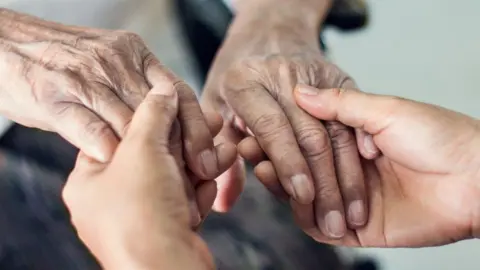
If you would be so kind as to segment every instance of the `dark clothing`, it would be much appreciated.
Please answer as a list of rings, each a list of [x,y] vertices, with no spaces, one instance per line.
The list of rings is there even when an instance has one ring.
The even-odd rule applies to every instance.
[[[58,136],[48,133],[15,125],[4,137],[0,138],[0,269],[5,270],[71,270],[100,269],[94,258],[79,240],[70,222],[68,212],[61,201],[61,190],[65,180],[73,167],[77,150]],[[225,215],[211,214],[202,227],[201,233],[214,255],[218,269],[279,270],[285,269],[298,270],[330,270],[345,269],[332,247],[314,242],[296,227],[292,220],[289,207],[279,202],[268,193],[250,173],[245,190],[240,200],[231,212]],[[205,77],[232,17],[230,11],[218,0],[177,0],[177,9],[182,28],[198,63],[200,75]],[[347,29],[366,21],[365,14],[342,12],[346,14],[356,14],[360,16],[350,16],[350,23],[345,19],[339,21],[338,3],[327,21]],[[336,0],[340,2],[359,2],[356,0]],[[200,3],[213,5],[197,5]],[[343,20],[343,26],[338,22]]]

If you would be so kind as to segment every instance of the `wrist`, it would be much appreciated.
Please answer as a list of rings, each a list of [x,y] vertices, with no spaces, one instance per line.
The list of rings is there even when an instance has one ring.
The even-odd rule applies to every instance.
[[[303,45],[318,45],[318,36],[324,19],[328,13],[332,0],[240,0],[236,6],[236,16],[228,32],[227,38],[236,40],[236,42],[244,43],[253,40],[258,42],[260,38],[263,43],[274,42],[282,42],[295,41],[296,44]]]
[[[68,41],[75,40],[77,37],[76,33],[89,30],[86,28],[63,25],[55,22],[47,21],[37,17],[24,14],[4,8],[0,8],[0,38],[20,43],[25,42],[50,41]]]
[[[113,241],[109,248],[102,249],[102,252],[95,254],[102,265],[104,269],[127,270],[133,269],[144,270],[171,269],[190,269],[209,270],[214,269],[213,259],[206,245],[200,237],[193,233],[183,233],[181,234],[173,233],[168,236],[163,236],[155,237],[151,234],[148,238],[128,237],[122,241]]]

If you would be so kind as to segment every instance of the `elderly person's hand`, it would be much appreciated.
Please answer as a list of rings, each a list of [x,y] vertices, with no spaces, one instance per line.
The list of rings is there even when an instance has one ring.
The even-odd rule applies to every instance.
[[[218,159],[211,135],[193,91],[184,82],[163,66],[150,51],[139,36],[129,32],[93,29],[63,25],[20,14],[4,9],[0,9],[0,89],[0,113],[21,124],[45,130],[57,132],[90,156],[104,162],[109,160],[119,141],[124,135],[136,108],[154,85],[174,86],[178,92],[180,101],[179,114],[187,162],[194,173],[202,179],[210,179],[219,173]]]
[[[315,230],[314,222],[300,224],[302,228],[316,240],[337,244],[353,246],[400,247],[434,246],[480,236],[480,124],[478,120],[440,107],[393,97],[372,95],[352,90],[320,90],[306,86],[299,86],[296,91],[296,100],[304,110],[321,120],[338,121],[353,128],[360,128],[372,135],[374,142],[381,152],[380,157],[373,159],[363,159],[363,163],[368,191],[370,215],[367,225],[363,228],[351,231],[340,241],[333,242]]]
[[[198,207],[203,217],[208,213],[216,195],[216,181],[196,181],[182,161],[182,149],[179,126],[175,124],[177,115],[177,95],[174,88],[164,88],[154,87],[140,106],[135,114],[128,130],[109,164],[100,163],[80,153],[75,169],[68,180],[63,193],[65,202],[70,211],[73,223],[80,237],[106,269],[213,269],[213,261],[205,242],[195,233],[185,189],[190,182],[194,184]],[[234,162],[235,150],[234,145],[223,145],[222,147],[228,158],[221,157],[221,169],[228,168]],[[218,131],[220,126],[213,124],[212,129]],[[192,179],[186,183],[185,178]]]
[[[333,238],[340,238],[345,234],[347,227],[358,228],[365,224],[368,217],[363,174],[358,151],[375,156],[376,149],[365,148],[363,133],[359,133],[359,150],[357,146],[354,131],[335,121],[320,122],[303,111],[294,103],[293,90],[297,82],[317,87],[354,86],[353,81],[342,71],[323,57],[318,44],[319,25],[328,8],[329,1],[276,1],[270,0],[256,1],[238,0],[236,17],[211,69],[202,98],[202,104],[207,108],[212,107],[223,114],[226,121],[218,140],[240,143],[239,151],[242,156],[253,163],[257,177],[264,179],[280,179],[281,185],[275,183],[265,183],[277,196],[290,197],[294,211],[311,211],[309,218],[315,218],[319,230]],[[220,192],[214,208],[224,211],[230,207],[241,187],[242,165],[240,159],[236,165],[218,180],[220,186],[228,185],[231,193]],[[257,139],[261,148],[252,147]],[[272,162],[264,162],[266,158]]]

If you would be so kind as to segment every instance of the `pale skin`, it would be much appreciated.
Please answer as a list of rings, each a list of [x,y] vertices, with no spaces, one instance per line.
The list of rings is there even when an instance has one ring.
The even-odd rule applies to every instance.
[[[480,125],[478,120],[440,107],[395,97],[367,94],[354,90],[334,89],[320,90],[299,84],[294,94],[299,106],[318,119],[339,121],[352,128],[360,128],[372,135],[374,142],[382,153],[376,158],[362,157],[371,211],[370,218],[364,229],[350,230],[342,239],[334,240],[319,233],[311,217],[311,223],[300,223],[306,219],[298,218],[300,227],[317,241],[344,246],[379,247],[423,247],[441,245],[480,236]],[[110,164],[102,164],[81,154],[76,167],[65,186],[64,197],[80,237],[106,269],[214,269],[211,253],[189,222],[187,199],[182,176],[187,170],[170,146],[177,133],[172,130],[176,115],[176,95],[170,90],[156,89],[151,92],[135,114],[130,128],[115,154]],[[215,198],[216,186],[214,181],[204,181],[197,190],[200,208],[209,210]],[[139,156],[140,160],[130,160],[132,155]],[[218,131],[219,125],[211,130]]]
[[[179,97],[178,125],[182,128],[182,138],[185,161],[196,177],[203,180],[215,178],[227,168],[225,164],[236,155],[236,151],[223,153],[213,141],[213,137],[208,125],[208,121],[221,122],[216,112],[203,112],[192,89],[159,61],[150,51],[139,36],[129,32],[98,29],[65,25],[0,8],[0,100],[0,113],[14,121],[26,126],[57,132],[87,155],[102,162],[108,162],[121,139],[125,136],[134,112],[153,86],[166,87],[174,87]],[[188,194],[191,201],[192,215],[201,216],[195,204],[194,191],[190,190]],[[222,145],[230,149],[234,146],[226,142]],[[192,221],[199,224],[200,217]]]
[[[64,200],[71,213],[72,222],[76,228],[79,236],[94,254],[105,269],[129,270],[134,269],[214,269],[212,258],[203,240],[195,233],[185,187],[195,182],[197,203],[201,213],[205,215],[210,209],[217,192],[215,181],[196,181],[183,162],[181,138],[175,124],[179,111],[178,95],[174,88],[154,87],[137,110],[129,128],[109,163],[101,163],[80,152],[76,166],[68,180],[63,192]],[[211,125],[214,134],[221,128],[221,121]],[[223,151],[235,153],[235,149],[228,148]],[[230,166],[234,159],[225,165]]]
[[[299,208],[312,210],[310,215],[316,219],[318,230],[332,238],[342,237],[348,228],[358,228],[364,225],[368,218],[364,179],[358,151],[373,156],[378,152],[369,137],[360,131],[354,133],[337,122],[328,120],[324,126],[294,105],[292,90],[296,83],[303,83],[318,87],[354,86],[353,81],[337,67],[327,62],[319,51],[318,34],[331,5],[331,0],[274,1],[270,0],[236,0],[236,16],[209,75],[202,99],[202,107],[205,112],[218,111],[226,121],[223,129],[216,139],[216,143],[241,144],[241,155],[251,154],[262,157],[265,153],[272,162],[259,164],[255,169],[257,175],[278,176],[283,186],[272,192],[292,197]],[[183,129],[186,162],[196,176],[202,179],[210,179],[222,173],[218,152],[209,132],[206,121],[191,89],[179,78],[162,65],[150,51],[139,36],[133,33],[63,25],[0,8],[0,78],[7,82],[0,86],[0,113],[21,124],[59,133],[89,156],[107,163],[123,136],[138,105],[155,84],[175,85],[179,91],[180,107],[179,122]],[[219,190],[214,209],[218,211],[227,211],[242,192],[245,175],[243,163],[239,158],[229,170],[218,178]],[[250,146],[258,138],[262,150],[252,151]],[[286,159],[287,154],[294,157],[294,164]],[[263,16],[262,10],[268,10],[272,16]]]
[[[479,236],[480,220],[480,121],[468,116],[436,106],[394,97],[367,94],[353,90],[321,90],[299,85],[294,93],[299,106],[312,115],[321,120],[335,120],[353,128],[361,129],[372,135],[375,145],[381,150],[381,155],[374,159],[362,157],[370,203],[370,217],[365,227],[357,230],[352,230],[342,239],[333,243],[351,246],[400,247],[416,247],[441,245]],[[318,241],[330,242],[326,237],[316,233],[311,224],[301,224],[302,228]]]

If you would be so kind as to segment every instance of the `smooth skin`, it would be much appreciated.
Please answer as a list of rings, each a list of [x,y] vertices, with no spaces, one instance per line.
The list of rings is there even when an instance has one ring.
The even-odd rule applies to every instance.
[[[368,191],[370,215],[369,220],[364,228],[349,231],[346,237],[333,243],[348,246],[403,247],[414,247],[442,245],[479,236],[480,226],[480,122],[468,116],[436,106],[395,97],[374,95],[352,90],[337,89],[321,90],[302,85],[296,88],[295,97],[298,105],[313,116],[321,120],[338,121],[352,128],[362,129],[373,136],[374,143],[381,150],[381,155],[375,159],[362,158]],[[332,243],[314,230],[314,220],[310,223],[300,223],[303,230],[319,241]]]

